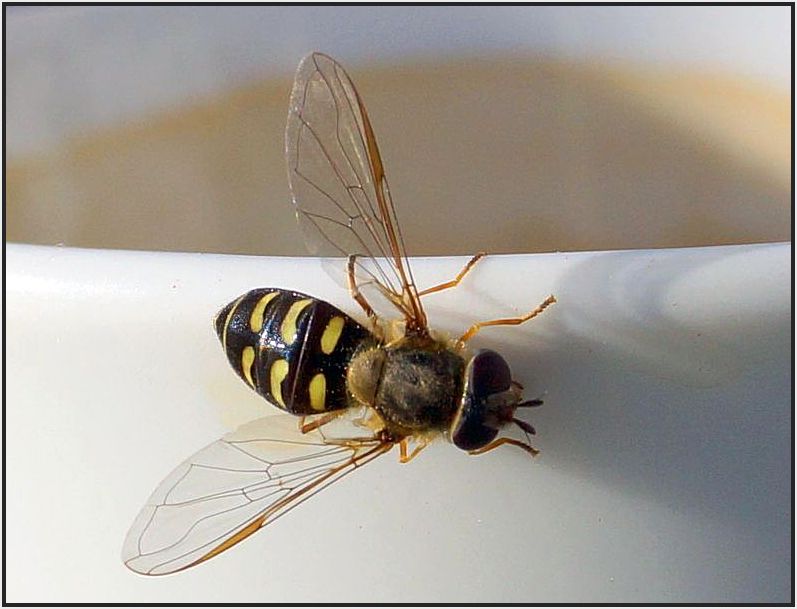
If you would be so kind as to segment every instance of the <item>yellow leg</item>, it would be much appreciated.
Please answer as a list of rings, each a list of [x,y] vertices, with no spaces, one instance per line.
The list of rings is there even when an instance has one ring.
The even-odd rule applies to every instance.
[[[344,413],[344,409],[328,412],[321,416],[305,424],[306,416],[301,416],[299,423],[299,428],[302,434],[308,433],[330,422],[339,416]]]
[[[355,448],[362,445],[383,442],[379,434],[371,436],[343,438],[324,438],[324,443],[333,446],[345,446]],[[394,442],[391,446],[395,445]]]
[[[459,284],[464,277],[475,265],[478,261],[486,255],[486,252],[481,252],[472,257],[471,259],[453,280],[428,288],[420,292],[418,296],[423,296],[455,287]]]
[[[516,446],[527,452],[532,456],[535,456],[540,452],[528,444],[512,438],[497,438],[485,446],[475,450],[469,451],[469,454],[474,455],[478,455],[483,454],[505,444]]]
[[[400,463],[407,463],[417,456],[422,450],[428,446],[429,442],[427,441],[423,441],[408,454],[409,438],[404,438],[399,442],[400,446]]]
[[[348,285],[351,296],[363,309],[369,319],[376,319],[376,313],[359,290],[356,280],[355,273],[355,266],[356,256],[351,254],[348,258]]]
[[[488,326],[507,325],[519,325],[535,317],[556,301],[555,297],[551,295],[536,308],[530,312],[523,316],[514,318],[500,319],[478,322],[474,324],[458,339],[457,344],[460,348],[464,347],[465,343],[469,340],[479,331],[484,327]]]

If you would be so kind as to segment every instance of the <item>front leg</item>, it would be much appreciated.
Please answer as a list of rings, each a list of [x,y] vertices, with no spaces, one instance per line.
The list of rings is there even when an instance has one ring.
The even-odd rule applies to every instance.
[[[537,455],[539,451],[528,444],[518,440],[510,438],[502,437],[494,440],[481,448],[469,451],[469,454],[474,455],[479,455],[490,451],[502,445],[507,444],[518,447],[530,454],[533,457]]]

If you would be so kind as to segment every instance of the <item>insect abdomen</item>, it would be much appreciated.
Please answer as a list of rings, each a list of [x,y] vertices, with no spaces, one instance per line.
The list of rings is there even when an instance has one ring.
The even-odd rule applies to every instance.
[[[307,295],[277,288],[262,288],[249,291],[222,309],[215,318],[216,330],[232,367],[245,382],[271,403],[293,414],[302,415],[341,409],[349,406],[346,384],[346,368],[357,347],[372,334],[332,305]]]

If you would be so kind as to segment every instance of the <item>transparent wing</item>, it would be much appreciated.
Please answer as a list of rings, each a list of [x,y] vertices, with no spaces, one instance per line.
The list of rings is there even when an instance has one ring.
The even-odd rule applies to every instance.
[[[134,522],[125,540],[122,555],[125,565],[140,574],[157,575],[175,572],[198,564],[226,550],[273,521],[357,467],[388,451],[394,444],[373,439],[365,439],[344,444],[330,444],[318,430],[303,435],[299,430],[296,417],[289,415],[267,416],[244,425],[232,433],[202,449],[174,470],[157,488]]]
[[[298,218],[313,252],[320,255],[357,256],[357,282],[365,294],[371,287],[401,311],[410,330],[426,332],[426,318],[415,286],[375,137],[364,105],[351,80],[342,67],[327,55],[315,53],[304,58],[298,68],[291,98],[286,131],[286,151],[289,179]]]

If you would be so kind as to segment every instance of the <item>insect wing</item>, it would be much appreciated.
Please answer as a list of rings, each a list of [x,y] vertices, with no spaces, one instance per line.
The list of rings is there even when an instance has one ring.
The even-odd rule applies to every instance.
[[[375,137],[365,108],[351,80],[341,66],[328,56],[316,52],[304,58],[298,68],[291,98],[286,133],[286,151],[289,179],[298,218],[314,254],[357,257],[357,281],[365,293],[371,287],[401,311],[410,327],[425,330],[426,319],[407,259],[403,241]]]
[[[125,540],[122,553],[124,563],[132,570],[145,575],[160,575],[182,570],[207,560],[241,541],[357,467],[388,451],[393,443],[370,439],[331,445],[318,430],[305,434],[298,430],[296,416],[276,415],[255,420],[202,449],[176,468],[157,488],[134,522]]]

